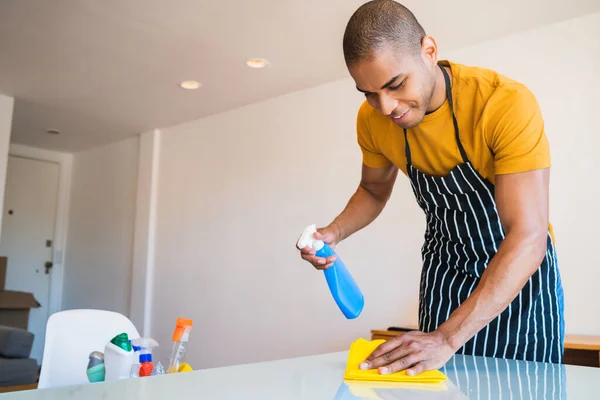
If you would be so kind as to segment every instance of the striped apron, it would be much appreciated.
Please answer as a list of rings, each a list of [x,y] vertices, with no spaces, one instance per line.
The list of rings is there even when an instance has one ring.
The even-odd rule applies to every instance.
[[[427,175],[412,166],[408,134],[404,129],[407,172],[416,199],[426,216],[426,230],[422,253],[423,265],[420,286],[419,313],[419,326],[421,331],[431,332],[448,319],[454,310],[466,300],[477,286],[487,266],[496,253],[505,235],[498,213],[494,196],[494,185],[482,177],[471,164],[460,141],[458,125],[454,112],[450,79],[444,68],[440,67],[443,72],[446,84],[446,94],[452,114],[456,140],[463,162],[452,169],[448,176],[440,177]],[[561,363],[564,345],[563,293],[554,245],[549,232],[546,254],[540,266],[527,282],[518,295],[502,313],[464,345],[457,353],[462,354]]]

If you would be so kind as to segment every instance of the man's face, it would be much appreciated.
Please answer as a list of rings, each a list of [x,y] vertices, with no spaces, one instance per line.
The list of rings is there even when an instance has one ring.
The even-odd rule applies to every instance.
[[[369,104],[384,115],[389,117],[399,126],[407,129],[418,125],[422,120],[426,112],[435,88],[436,71],[431,59],[424,57],[420,54],[397,57],[392,46],[386,46],[385,48],[377,52],[371,60],[361,61],[349,67],[349,71],[355,82],[358,90],[364,93]]]

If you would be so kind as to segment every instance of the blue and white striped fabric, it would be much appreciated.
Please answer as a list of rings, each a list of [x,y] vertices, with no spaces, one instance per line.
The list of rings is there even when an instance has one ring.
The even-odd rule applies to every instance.
[[[406,146],[407,172],[418,203],[425,213],[427,224],[424,244],[422,248],[423,267],[420,286],[419,323],[421,331],[429,332],[434,330],[449,318],[452,312],[468,298],[476,287],[487,266],[496,253],[505,236],[498,213],[494,196],[494,186],[477,172],[469,161],[460,140],[456,119],[453,112],[453,119],[458,147],[465,162],[454,167],[448,176],[440,177],[427,175],[412,166],[408,134],[404,131]],[[561,363],[564,345],[563,294],[555,249],[550,234],[548,234],[546,255],[539,268],[528,281],[517,297],[501,314],[463,346],[458,353],[473,355]],[[446,71],[442,68],[446,81],[446,92],[452,109],[450,81]]]
[[[455,386],[469,398],[483,400],[487,399],[491,400],[500,399],[544,400],[551,399],[555,400],[567,398],[566,370],[564,365],[549,363],[535,363],[495,358],[471,357],[460,355],[456,355],[440,370],[445,373]]]

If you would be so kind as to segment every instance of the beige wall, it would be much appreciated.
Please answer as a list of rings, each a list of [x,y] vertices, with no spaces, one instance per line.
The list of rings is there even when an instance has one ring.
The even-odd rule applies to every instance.
[[[64,278],[63,301],[63,309],[84,308],[98,308],[116,311],[127,315],[129,311],[132,253],[137,181],[138,138],[133,138],[107,146],[79,153],[74,155],[69,215],[67,248]]]

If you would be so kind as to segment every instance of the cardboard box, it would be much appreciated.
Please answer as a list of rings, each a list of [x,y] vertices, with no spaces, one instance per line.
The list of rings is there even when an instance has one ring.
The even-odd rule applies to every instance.
[[[0,291],[3,291],[5,288],[6,275],[7,267],[7,257],[0,257]]]
[[[40,305],[34,297],[32,293],[11,291],[0,291],[0,325],[10,326],[23,329],[27,329],[30,309],[40,307]]]

